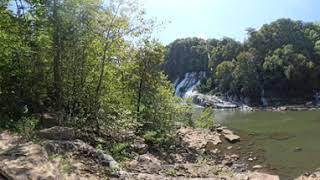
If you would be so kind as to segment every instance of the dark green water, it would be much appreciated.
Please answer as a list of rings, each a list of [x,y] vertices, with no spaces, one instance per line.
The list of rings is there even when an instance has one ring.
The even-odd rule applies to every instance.
[[[299,175],[307,171],[312,171],[320,167],[320,111],[290,112],[267,112],[263,111],[251,112],[227,111],[215,111],[215,117],[216,121],[240,133],[252,134],[251,135],[250,145],[254,144],[253,148],[257,150],[263,149],[264,160],[262,165],[271,167],[272,171],[282,177],[282,179],[290,179]],[[302,148],[302,151],[295,151],[296,147]]]

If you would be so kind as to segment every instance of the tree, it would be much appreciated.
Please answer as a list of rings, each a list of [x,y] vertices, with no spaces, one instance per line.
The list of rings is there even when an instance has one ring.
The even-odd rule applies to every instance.
[[[212,72],[221,62],[228,60],[231,61],[238,55],[238,53],[241,51],[242,45],[238,42],[230,38],[225,38],[218,42],[217,46],[213,47],[210,54],[210,60],[208,65]]]
[[[192,72],[207,71],[208,63],[208,56],[209,48],[205,40],[197,38],[187,38],[185,39],[178,39],[167,46],[167,53],[165,58],[165,62],[163,66],[164,70],[168,75],[170,80],[174,81],[178,78],[182,77],[186,72]]]
[[[314,66],[313,62],[308,60],[303,54],[296,53],[292,45],[286,45],[276,50],[270,55],[266,57],[263,67],[267,76],[267,81],[269,85],[276,82],[278,83],[274,84],[272,88],[274,92],[278,92],[278,93],[282,92],[286,94],[295,95],[304,95],[302,94],[312,90],[312,81],[310,76]],[[301,86],[302,83],[305,86]]]
[[[150,41],[145,40],[142,47],[138,51],[136,55],[136,66],[135,73],[137,77],[136,99],[137,105],[136,105],[138,121],[142,124],[143,131],[154,131],[157,135],[166,134],[163,132],[170,130],[173,126],[174,115],[175,105],[175,101],[172,96],[173,90],[170,84],[166,79],[164,75],[161,71],[161,65],[164,60],[164,54],[165,50],[163,46],[158,42]]]
[[[256,97],[260,95],[261,90],[261,86],[259,76],[258,69],[255,63],[255,58],[253,54],[249,52],[241,52],[237,57],[236,66],[234,70],[234,83],[237,89],[236,93],[237,92],[242,95],[246,97]]]
[[[217,67],[215,71],[215,76],[217,83],[217,85],[219,89],[221,92],[225,92],[232,91],[232,90],[233,72],[235,67],[234,63],[231,61],[225,61],[221,63],[217,66]]]

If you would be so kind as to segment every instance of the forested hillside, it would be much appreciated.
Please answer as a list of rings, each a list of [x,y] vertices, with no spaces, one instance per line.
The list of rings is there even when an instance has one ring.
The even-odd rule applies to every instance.
[[[206,40],[195,38],[180,39],[173,42],[168,47],[165,70],[172,81],[186,72],[199,71],[207,71],[207,78],[202,80],[199,89],[202,92],[220,93],[254,98],[267,97],[292,98],[299,97],[309,97],[320,89],[320,25],[313,23],[309,23],[287,19],[280,19],[269,24],[264,25],[258,30],[250,28],[247,29],[248,38],[242,43],[238,42],[230,38],[223,38],[222,40],[212,39]]]

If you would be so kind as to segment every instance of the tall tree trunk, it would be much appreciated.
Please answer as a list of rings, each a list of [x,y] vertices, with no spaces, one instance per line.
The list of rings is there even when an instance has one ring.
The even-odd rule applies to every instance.
[[[57,12],[59,0],[54,0],[53,3],[53,30],[54,28],[53,37],[53,46],[54,50],[53,65],[54,86],[55,100],[56,110],[61,113],[62,112],[63,98],[63,84],[62,80],[61,63],[61,34],[59,29],[60,27],[58,12]],[[61,123],[61,119],[62,117],[60,115],[59,120],[60,125]]]

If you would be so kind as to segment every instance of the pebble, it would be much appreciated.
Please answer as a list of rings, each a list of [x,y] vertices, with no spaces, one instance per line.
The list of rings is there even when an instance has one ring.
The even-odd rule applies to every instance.
[[[230,156],[232,159],[239,159],[239,155],[235,154],[234,154]]]
[[[303,150],[302,149],[301,147],[295,147],[294,152],[298,152]]]
[[[260,165],[256,165],[251,168],[256,169],[260,169],[264,167]]]

